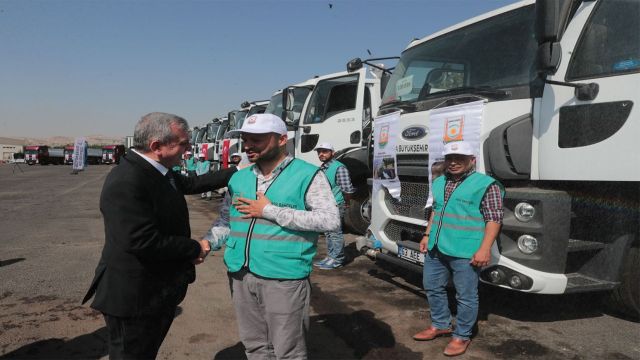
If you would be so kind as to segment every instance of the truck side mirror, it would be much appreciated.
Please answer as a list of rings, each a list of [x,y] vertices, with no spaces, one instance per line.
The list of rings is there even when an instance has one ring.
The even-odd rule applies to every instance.
[[[355,58],[353,59],[347,63],[347,71],[349,72],[353,72],[358,70],[362,68],[363,67],[363,63],[361,59],[359,58]]]
[[[547,42],[542,44],[538,47],[537,56],[537,72],[544,75],[548,74],[552,74],[556,72],[559,66],[561,59],[561,47],[559,42]]]
[[[536,18],[535,33],[538,44],[542,44],[548,42],[559,42],[562,38],[565,29],[573,6],[576,1],[574,0],[537,0],[535,6]]]
[[[573,8],[576,4],[576,0],[537,0],[535,6],[536,17],[535,30],[535,35],[539,45],[537,53],[537,71],[541,74],[552,74],[556,72],[561,60],[561,52],[560,41],[563,35]]]

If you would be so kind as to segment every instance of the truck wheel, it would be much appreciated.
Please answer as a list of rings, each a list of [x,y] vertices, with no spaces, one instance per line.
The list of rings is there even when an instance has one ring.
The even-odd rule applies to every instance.
[[[624,260],[621,276],[621,282],[617,289],[612,291],[607,302],[612,311],[628,316],[634,319],[640,319],[640,247],[636,238],[636,241],[629,250]]]
[[[371,201],[369,191],[366,191],[357,193],[352,197],[350,207],[346,212],[344,217],[345,227],[352,232],[357,234],[364,235],[370,224],[371,214]]]

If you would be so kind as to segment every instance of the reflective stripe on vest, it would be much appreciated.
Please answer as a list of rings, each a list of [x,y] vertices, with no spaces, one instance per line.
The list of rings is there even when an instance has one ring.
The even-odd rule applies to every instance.
[[[463,180],[450,195],[445,204],[444,200],[446,177],[442,176],[435,180],[432,187],[434,200],[434,216],[429,238],[428,250],[432,250],[436,244],[440,252],[447,255],[462,258],[471,258],[481,245],[484,236],[485,224],[484,219],[480,210],[482,200],[489,186],[497,181],[486,175],[478,173],[473,173]]]
[[[326,176],[329,181],[333,194],[337,204],[342,204],[345,202],[343,194],[341,189],[336,180],[337,172],[338,168],[345,165],[337,160],[332,160],[331,164],[324,170]]]
[[[311,272],[311,262],[316,253],[316,247],[318,232],[298,231],[285,228],[270,220],[259,218],[244,219],[232,203],[230,210],[230,232],[224,255],[224,260],[230,272],[236,272],[245,267],[251,272],[262,277],[277,279],[305,279]],[[319,168],[298,159],[293,159],[273,181],[265,193],[273,205],[301,210],[305,210],[305,194]],[[230,198],[239,196],[252,199],[256,199],[257,179],[251,168],[245,168],[233,175],[228,185]]]

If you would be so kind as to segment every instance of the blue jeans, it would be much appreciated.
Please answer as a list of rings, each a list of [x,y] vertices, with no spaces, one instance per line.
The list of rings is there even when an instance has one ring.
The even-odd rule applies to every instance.
[[[342,224],[337,231],[333,232],[326,232],[325,235],[327,242],[327,253],[328,257],[334,260],[339,264],[342,264],[344,260],[344,238],[342,230]],[[344,216],[345,210],[344,204],[339,204],[338,206],[340,217],[341,223]]]
[[[457,310],[456,326],[452,336],[465,340],[469,339],[474,325],[477,319],[479,305],[478,286],[480,268],[472,266],[469,259],[448,256],[436,251],[430,251],[426,254],[423,272],[423,285],[426,291],[431,314],[432,326],[439,329],[451,328],[451,314],[448,305],[448,299],[446,288],[450,276],[453,275],[453,282],[456,290]]]

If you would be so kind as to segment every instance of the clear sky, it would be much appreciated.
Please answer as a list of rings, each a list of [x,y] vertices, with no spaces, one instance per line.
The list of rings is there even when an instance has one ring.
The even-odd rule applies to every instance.
[[[0,136],[80,136],[93,135],[122,136],[132,134],[134,125],[141,116],[152,111],[170,112],[185,117],[192,126],[203,124],[236,108],[245,100],[268,99],[274,91],[317,75],[343,71],[348,60],[355,57],[368,58],[367,48],[374,57],[398,56],[412,38],[420,38],[469,18],[514,2],[516,0],[328,1],[267,1],[65,0],[0,0]]]

